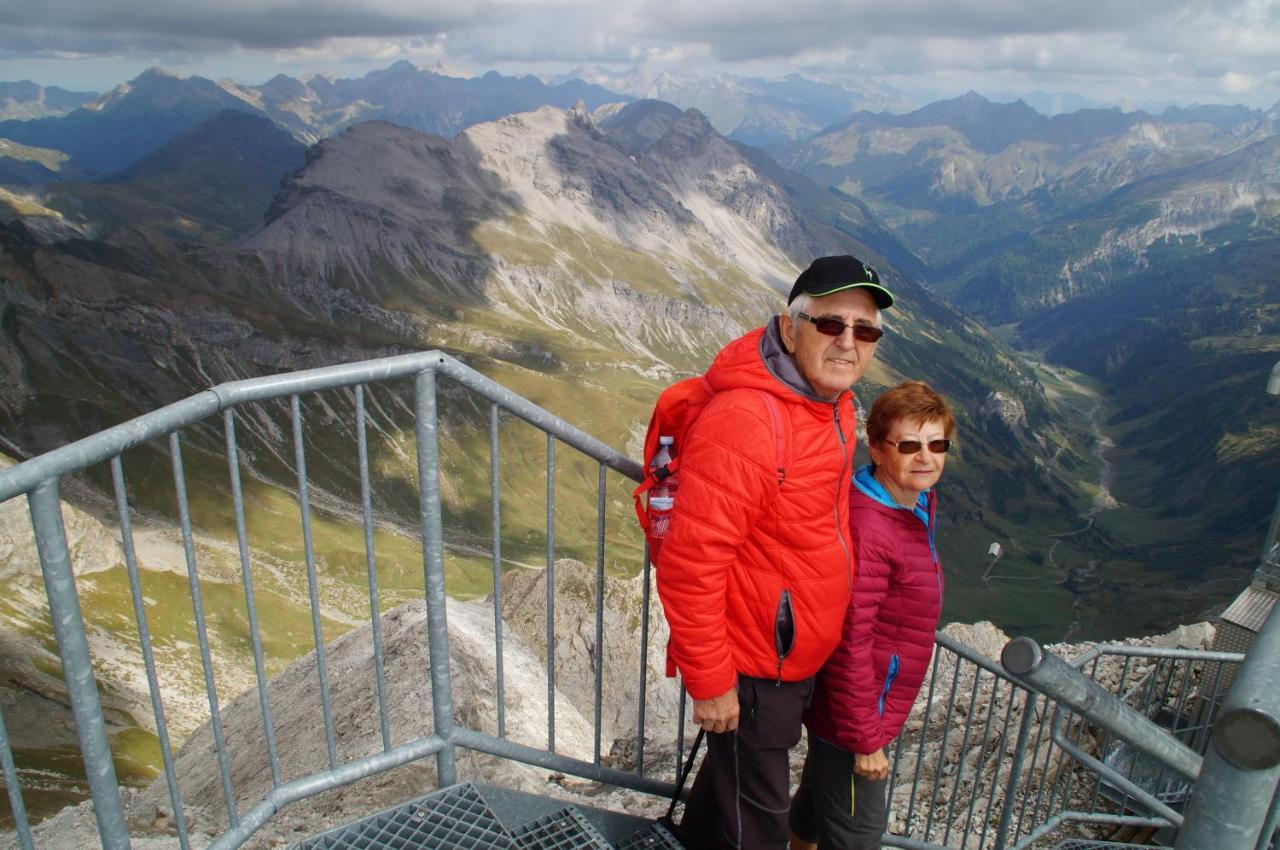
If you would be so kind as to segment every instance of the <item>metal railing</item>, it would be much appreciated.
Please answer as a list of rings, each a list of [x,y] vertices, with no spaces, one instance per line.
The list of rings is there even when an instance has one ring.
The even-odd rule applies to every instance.
[[[126,479],[126,453],[146,447],[169,466],[212,743],[227,824],[212,846],[239,847],[286,805],[432,755],[438,786],[458,780],[458,747],[651,794],[668,795],[684,750],[684,702],[676,683],[649,678],[651,566],[639,546],[627,555],[642,573],[633,767],[617,767],[601,752],[605,654],[607,477],[639,480],[639,464],[443,353],[430,352],[225,384],[0,472],[0,502],[26,493],[52,624],[103,847],[127,848],[130,839],[60,504],[60,487],[105,464],[128,580],[140,654],[178,843],[186,850],[190,837],[150,630],[132,522],[142,513]],[[888,846],[993,850],[1034,847],[1083,824],[1181,829],[1187,837],[1222,819],[1258,821],[1256,836],[1272,834],[1276,820],[1275,781],[1246,743],[1275,721],[1279,650],[1253,651],[1224,703],[1223,683],[1241,655],[1104,645],[1056,672],[1089,695],[1083,701],[1011,675],[999,664],[939,633],[927,688],[893,749]],[[289,776],[276,733],[256,576],[264,567],[250,542],[246,491],[266,477],[296,500],[324,742],[323,763]],[[503,533],[501,420],[505,414],[545,433],[546,743],[542,747],[510,738],[505,695],[503,572],[515,543]],[[387,387],[412,384],[401,422],[413,438],[413,533],[420,537],[432,709],[430,730],[397,742],[391,730],[376,533],[394,511],[376,485],[370,428],[386,443],[397,416]],[[476,451],[457,462],[443,456],[442,445],[457,449],[460,427],[487,434],[489,538],[477,547],[492,570],[495,734],[460,725],[456,720],[446,601],[445,470],[476,463]],[[256,698],[270,789],[255,799],[236,795],[233,749],[224,725],[217,641],[211,640],[199,564],[202,553],[183,450],[200,461],[195,491],[207,499],[209,458],[219,454],[230,483],[229,520],[244,608],[244,635],[254,671],[248,699]],[[324,631],[326,569],[312,529],[317,499],[335,509],[334,480],[345,467],[356,492],[368,608],[376,715],[359,719],[378,731],[375,752],[340,754]],[[592,756],[578,758],[557,750],[556,554],[564,533],[557,523],[558,446],[567,446],[595,467],[594,532],[594,581],[594,642],[590,651]],[[9,733],[0,714],[0,762],[19,845],[33,848],[33,833]],[[675,691],[674,743],[655,770],[645,759],[650,701],[660,688]],[[308,431],[303,401],[338,390],[351,408],[324,403],[322,423]],[[1208,745],[1216,716],[1234,717],[1223,755]],[[355,443],[354,465],[334,457],[326,437]],[[1184,848],[1223,848],[1216,838],[1187,838]],[[1211,816],[1197,811],[1225,794],[1232,799]],[[1130,726],[1110,724],[1108,710],[1134,721]],[[1207,789],[1229,775],[1230,781],[1212,798]]]

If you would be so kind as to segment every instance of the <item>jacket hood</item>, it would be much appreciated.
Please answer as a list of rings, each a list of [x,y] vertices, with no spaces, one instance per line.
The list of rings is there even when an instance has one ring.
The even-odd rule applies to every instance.
[[[839,402],[822,398],[815,393],[809,383],[800,372],[793,357],[787,352],[781,340],[779,318],[775,315],[765,327],[755,329],[727,345],[717,356],[706,373],[706,378],[717,392],[739,388],[758,389],[785,397],[793,393],[807,400],[827,405]],[[844,397],[849,391],[845,391],[840,398]]]

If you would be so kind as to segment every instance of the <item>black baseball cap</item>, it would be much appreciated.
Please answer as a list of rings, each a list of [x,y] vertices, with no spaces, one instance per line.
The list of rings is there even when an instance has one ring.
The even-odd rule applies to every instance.
[[[879,308],[884,309],[891,307],[895,300],[893,294],[881,284],[881,279],[875,269],[850,255],[837,255],[817,258],[810,265],[796,280],[788,299],[788,305],[801,293],[816,297],[828,295],[845,289],[862,288],[868,290]]]

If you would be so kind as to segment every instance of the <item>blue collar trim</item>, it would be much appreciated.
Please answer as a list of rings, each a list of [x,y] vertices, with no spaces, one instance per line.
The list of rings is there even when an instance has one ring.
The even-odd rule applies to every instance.
[[[906,509],[897,503],[882,484],[873,476],[871,464],[867,464],[859,468],[854,477],[854,485],[868,497],[889,508],[901,510]],[[929,524],[929,495],[931,491],[927,490],[919,494],[918,500],[913,510],[914,514],[922,520],[927,528]]]

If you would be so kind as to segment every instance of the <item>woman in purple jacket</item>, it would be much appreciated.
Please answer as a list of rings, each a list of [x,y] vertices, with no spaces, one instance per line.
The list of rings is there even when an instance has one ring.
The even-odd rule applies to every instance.
[[[890,765],[884,753],[907,719],[929,666],[943,593],[943,577],[934,540],[937,496],[933,489],[942,473],[956,422],[946,401],[923,382],[906,382],[878,397],[867,420],[867,441],[873,463],[858,470],[851,496],[851,537],[855,546],[856,576],[839,646],[819,673],[814,698],[804,720],[809,730],[808,754],[791,810],[791,850],[877,850],[887,821],[886,782]]]

